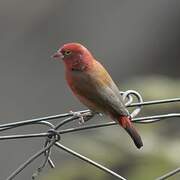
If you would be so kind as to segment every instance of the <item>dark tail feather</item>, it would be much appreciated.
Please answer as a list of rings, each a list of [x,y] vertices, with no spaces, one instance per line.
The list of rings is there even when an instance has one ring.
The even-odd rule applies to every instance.
[[[135,128],[132,126],[130,127],[126,127],[125,129],[129,135],[130,135],[134,142],[137,148],[140,149],[143,145],[143,144],[142,140],[140,136],[137,132]]]
[[[134,126],[133,126],[129,117],[125,116],[121,116],[119,119],[119,121],[120,125],[124,128],[133,140],[137,148],[140,149],[143,145],[142,139],[141,138]]]

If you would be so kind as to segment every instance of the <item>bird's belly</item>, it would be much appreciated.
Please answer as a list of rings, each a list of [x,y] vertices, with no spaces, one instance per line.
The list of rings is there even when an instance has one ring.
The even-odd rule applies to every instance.
[[[73,93],[80,101],[82,103],[90,109],[90,110],[98,112],[103,112],[106,110],[102,107],[104,106],[99,103],[98,102],[98,98],[96,94],[96,87],[95,87],[93,82],[92,81],[89,77],[85,75],[83,76],[79,76],[78,73],[76,74],[72,74],[74,75],[70,77],[72,78],[67,78],[68,84]]]
[[[113,90],[107,85],[103,82],[99,80],[101,78],[96,77],[96,79],[93,75],[93,77],[88,74],[84,73],[77,73],[66,74],[69,75],[66,77],[69,85],[75,96],[85,105],[90,109],[93,111],[100,112],[110,115],[114,117],[118,117],[122,114],[127,114],[123,108],[123,104],[121,103],[119,98]]]
[[[75,94],[76,96],[80,101],[82,103],[86,106],[91,110],[95,112],[105,112],[105,109],[103,107],[99,106],[94,102],[90,100],[89,100],[85,97],[78,94]]]

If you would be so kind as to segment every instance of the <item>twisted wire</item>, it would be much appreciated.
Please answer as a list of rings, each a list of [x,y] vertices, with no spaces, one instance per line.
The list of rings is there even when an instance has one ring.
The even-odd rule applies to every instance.
[[[127,179],[111,170],[88,158],[59,143],[61,139],[61,134],[64,134],[79,131],[90,129],[98,128],[116,125],[117,123],[113,121],[113,122],[100,123],[98,124],[85,125],[71,128],[63,129],[62,128],[64,125],[73,121],[78,120],[82,123],[82,120],[86,118],[91,119],[95,115],[89,110],[81,110],[83,111],[72,112],[43,117],[21,121],[10,123],[0,124],[0,132],[2,132],[15,128],[22,126],[33,125],[31,124],[37,125],[37,124],[46,126],[50,129],[47,132],[27,134],[9,135],[0,136],[0,140],[14,140],[26,138],[26,139],[44,137],[45,139],[44,147],[16,169],[6,180],[11,180],[15,178],[19,174],[31,163],[44,153],[44,161],[37,170],[32,176],[33,180],[38,175],[48,163],[52,169],[55,165],[51,158],[51,148],[55,146],[82,160],[111,175],[118,179],[125,180]],[[169,118],[180,117],[180,113],[174,113],[155,115],[150,116],[136,117],[140,112],[144,106],[159,104],[172,103],[180,102],[180,98],[163,99],[161,100],[145,101],[144,103],[143,99],[139,93],[133,90],[129,90],[125,92],[119,92],[122,96],[125,103],[126,107],[133,107],[133,109],[130,113],[133,123],[141,123],[143,124],[154,123],[158,121],[169,119]],[[163,180],[175,175],[180,172],[180,168],[172,171],[162,176],[157,178],[156,180]],[[54,125],[52,121],[56,119],[60,119],[63,118],[63,120],[58,123]]]

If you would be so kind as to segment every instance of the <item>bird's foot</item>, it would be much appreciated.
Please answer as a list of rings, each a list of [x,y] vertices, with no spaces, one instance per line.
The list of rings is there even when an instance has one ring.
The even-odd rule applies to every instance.
[[[82,125],[83,124],[92,118],[95,114],[95,113],[91,111],[83,113],[70,111],[70,114],[71,112],[73,116],[78,118],[79,120],[79,124]]]
[[[82,124],[88,121],[92,118],[93,118],[96,113],[92,111],[88,111],[90,112],[83,113],[83,116],[84,122],[80,123],[82,122],[79,123]]]
[[[82,113],[78,112],[69,111],[69,114],[70,112],[73,116],[78,118],[79,120],[79,124],[83,124],[85,122],[84,117],[84,115]]]

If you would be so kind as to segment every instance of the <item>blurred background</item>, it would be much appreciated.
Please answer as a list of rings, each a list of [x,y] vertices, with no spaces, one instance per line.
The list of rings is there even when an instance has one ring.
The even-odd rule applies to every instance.
[[[180,58],[180,0],[154,0],[148,1],[138,0],[134,1],[124,0],[103,0],[99,1],[77,0],[33,0],[29,1],[19,0],[0,0],[0,86],[0,123],[4,123],[44,116],[84,109],[82,105],[74,98],[66,85],[64,78],[64,68],[61,62],[53,60],[51,56],[61,45],[67,42],[80,42],[90,49],[94,55],[108,70],[122,91],[130,89],[138,90],[145,100],[149,100],[178,97],[180,96],[180,80],[179,76]],[[180,145],[179,141],[180,121],[174,118],[167,121],[146,125],[136,125],[144,141],[143,149],[137,150],[125,132],[117,126],[90,130],[68,134],[62,136],[62,143],[115,171],[130,180],[151,180],[179,166],[180,162]],[[41,174],[39,179],[46,180],[93,180],[112,180],[112,177],[86,163],[79,160],[64,152],[53,148],[53,157],[57,166],[54,171],[47,167]],[[44,140],[40,139],[16,140],[0,141],[0,179],[4,179],[23,162],[42,147]],[[179,111],[180,105],[178,104],[159,105],[144,108],[141,115],[152,115]],[[28,180],[43,159],[39,158],[22,172],[16,179],[21,180]],[[45,131],[45,128],[37,125],[9,131],[8,134],[12,134]],[[94,119],[89,123],[110,121],[105,116]],[[180,179],[180,175],[176,175],[173,180]]]

